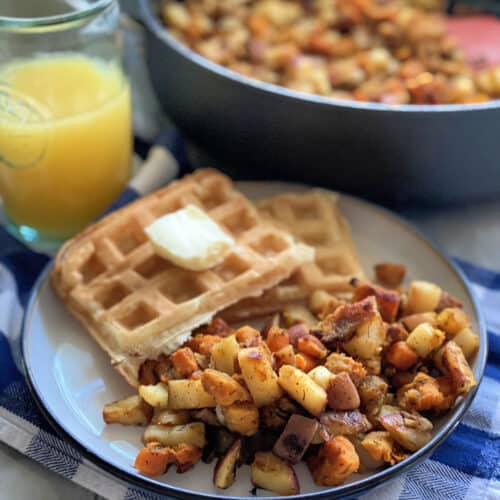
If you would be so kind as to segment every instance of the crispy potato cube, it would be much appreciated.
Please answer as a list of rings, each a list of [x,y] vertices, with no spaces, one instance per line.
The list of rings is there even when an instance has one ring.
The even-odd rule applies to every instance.
[[[394,441],[387,431],[374,431],[367,434],[361,442],[361,446],[365,449],[374,460],[386,462],[392,465],[399,462],[408,457],[408,454],[394,447]]]
[[[404,265],[396,263],[386,262],[385,263],[381,263],[374,266],[375,274],[378,281],[387,286],[394,287],[398,287],[402,282],[406,273],[406,269]]]
[[[278,351],[274,352],[273,355],[277,369],[282,366],[286,364],[294,366],[295,364],[295,352],[292,345],[288,344],[288,345],[284,347]]]
[[[190,415],[188,411],[174,411],[167,409],[156,409],[153,417],[151,423],[161,425],[180,425],[188,423],[191,419]]]
[[[205,434],[205,424],[201,422],[186,423],[188,424],[170,426],[156,425],[151,425],[146,428],[143,437],[143,443],[157,442],[165,446],[174,446],[185,443],[186,444],[191,444],[202,448],[206,445]]]
[[[386,381],[380,377],[375,375],[369,375],[360,382],[358,386],[358,391],[361,401],[361,405],[362,411],[369,415],[376,415],[379,411],[383,404],[388,391],[388,385]]]
[[[434,428],[431,422],[417,413],[409,413],[403,410],[398,409],[393,413],[385,414],[378,419],[381,425],[390,433],[391,437],[407,450],[416,451],[424,446],[433,437],[430,431]]]
[[[276,352],[289,345],[289,338],[287,330],[281,328],[277,326],[271,326],[267,333],[266,342],[271,352]]]
[[[425,358],[433,351],[441,346],[445,340],[445,334],[441,330],[434,328],[429,323],[422,323],[412,331],[406,340],[407,345],[421,357]]]
[[[386,328],[379,313],[377,312],[374,317],[366,321],[357,329],[353,338],[347,342],[344,343],[344,348],[351,356],[363,359],[370,359],[380,354],[386,335]]]
[[[105,405],[103,411],[103,419],[108,424],[115,423],[119,423],[123,425],[145,425],[149,424],[153,415],[153,408],[149,405],[138,395],[134,395],[125,399],[110,403]]]
[[[235,333],[236,340],[240,343],[241,346],[246,347],[251,347],[258,346],[262,342],[262,338],[260,332],[254,328],[247,325],[245,325],[236,330]]]
[[[434,312],[425,312],[423,313],[417,313],[405,316],[401,320],[401,321],[407,330],[410,331],[414,330],[417,326],[423,323],[429,323],[433,327],[437,326],[437,314]]]
[[[327,356],[328,352],[327,348],[325,347],[319,339],[310,334],[309,334],[298,339],[297,344],[297,349],[302,353],[319,360],[324,358]]]
[[[306,374],[311,378],[311,379],[324,389],[327,390],[331,382],[334,377],[334,374],[324,366],[321,365],[314,368]]]
[[[274,371],[267,355],[260,347],[253,347],[240,350],[238,354],[238,360],[244,380],[256,406],[259,407],[267,405],[279,399],[282,395],[282,391],[278,383],[278,379]]]
[[[387,289],[371,284],[359,284],[354,291],[353,300],[355,302],[360,301],[369,296],[374,296],[376,299],[378,311],[379,311],[384,321],[391,323],[395,321],[396,319],[400,304],[401,299],[400,294],[396,291]]]
[[[459,333],[462,330],[470,326],[470,320],[466,313],[462,309],[458,308],[445,308],[438,314],[437,319],[437,326],[447,334],[447,335],[452,337]]]
[[[462,350],[466,359],[468,360],[478,351],[480,342],[478,335],[474,333],[471,329],[467,327],[458,332],[453,338],[453,340]]]
[[[319,362],[317,359],[310,356],[304,353],[297,353],[295,356],[293,365],[302,371],[307,373],[317,366]]]
[[[154,385],[140,385],[138,389],[139,394],[143,399],[147,403],[151,406],[155,408],[166,408],[168,405],[168,385],[161,382]]]
[[[169,396],[169,409],[174,410],[181,410],[196,409],[216,406],[215,398],[204,389],[201,380],[185,379],[181,379],[179,380],[171,380],[168,382]]]
[[[200,369],[196,359],[195,354],[189,347],[183,347],[176,350],[170,357],[172,363],[177,372],[184,378],[189,378],[192,374],[194,372]]]
[[[448,341],[443,348],[441,361],[444,369],[451,378],[456,394],[461,395],[467,394],[477,383],[473,373],[465,357],[461,348],[453,341]]]
[[[251,400],[250,395],[245,387],[240,384],[229,375],[223,372],[211,369],[206,369],[203,373],[201,379],[202,384],[205,390],[214,397],[218,405],[228,406],[238,401],[247,401]]]
[[[222,411],[226,426],[231,430],[246,436],[250,436],[257,433],[259,426],[259,412],[257,407],[253,403],[247,402],[243,402],[241,403],[236,403],[229,406],[223,407]]]
[[[403,341],[393,342],[386,350],[385,353],[385,357],[387,361],[399,370],[408,370],[412,366],[416,364],[418,360],[418,356],[416,352],[409,346],[407,342]]]
[[[317,455],[313,455],[307,462],[316,484],[327,486],[335,486],[341,484],[352,474],[358,471],[360,464],[359,457],[352,443],[345,436],[335,436],[324,444]]]
[[[279,383],[284,390],[294,399],[308,411],[313,415],[317,416],[324,410],[327,400],[327,395],[325,390],[315,382],[305,373],[298,369],[288,365],[283,365],[279,371]]]
[[[258,451],[255,455],[254,461],[251,465],[251,479],[253,484],[258,487],[266,489],[283,496],[294,495],[300,493],[300,486],[293,467],[287,462],[270,452],[266,452]]]
[[[357,409],[344,411],[326,411],[319,416],[319,420],[327,434],[331,436],[340,435],[353,436],[370,431],[373,427],[367,417]]]
[[[397,399],[398,403],[401,407],[410,411],[423,411],[437,409],[443,402],[444,396],[440,391],[439,386],[434,378],[420,371],[414,378],[411,383],[405,385],[398,390],[397,395]]]
[[[440,287],[432,283],[425,281],[412,281],[409,288],[406,310],[408,314],[434,311],[439,304],[442,292]]]
[[[234,335],[230,335],[214,345],[211,349],[211,355],[214,365],[217,370],[222,371],[230,375],[234,374],[234,366],[237,355],[240,348],[239,344]]]
[[[198,333],[191,338],[186,344],[186,346],[196,353],[207,355],[210,354],[212,348],[216,344],[222,341],[223,337],[217,335],[213,335]]]
[[[338,353],[334,352],[329,355],[324,366],[334,374],[343,372],[347,372],[353,381],[355,385],[358,385],[359,383],[367,374],[366,370],[363,364],[346,355],[343,353]]]
[[[169,449],[157,443],[150,443],[148,446],[141,449],[135,459],[134,466],[140,473],[152,477],[160,476],[165,473],[169,464],[170,458],[170,454]]]

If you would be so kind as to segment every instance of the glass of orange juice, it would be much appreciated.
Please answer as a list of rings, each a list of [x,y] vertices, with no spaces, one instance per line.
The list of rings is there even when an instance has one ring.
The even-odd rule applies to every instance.
[[[19,239],[43,248],[55,246],[82,229],[106,209],[120,194],[129,179],[132,146],[130,88],[121,66],[120,36],[118,31],[119,9],[116,0],[48,0],[32,2],[5,0],[0,7],[0,197],[7,220],[7,229]]]

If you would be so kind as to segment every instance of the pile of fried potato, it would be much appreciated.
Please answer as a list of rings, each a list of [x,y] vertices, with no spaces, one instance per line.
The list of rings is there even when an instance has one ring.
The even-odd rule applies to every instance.
[[[448,33],[446,17],[437,11],[438,0],[256,0],[250,1],[164,0],[160,14],[170,35],[206,58],[245,76],[299,91],[338,99],[379,102],[390,105],[425,104],[477,103],[500,97],[500,66],[475,67],[467,61],[456,39]]]
[[[215,460],[214,485],[227,489],[235,480],[237,469],[241,464],[251,464],[251,478],[254,485],[284,495],[300,493],[300,486],[292,465],[305,459],[316,484],[327,486],[340,485],[354,472],[370,470],[399,462],[425,445],[432,438],[432,418],[447,411],[477,384],[468,362],[478,350],[480,337],[471,330],[471,323],[460,302],[436,285],[425,281],[412,281],[406,291],[399,287],[405,273],[403,266],[387,263],[376,266],[377,280],[388,288],[369,283],[356,283],[352,301],[341,300],[319,290],[311,293],[308,306],[294,305],[287,308],[260,331],[248,325],[233,329],[220,318],[201,328],[177,352],[144,362],[141,368],[138,394],[104,406],[103,417],[108,424],[145,425],[142,448],[136,458],[135,467],[146,476],[164,475],[170,464],[175,464],[178,472],[185,472],[201,459],[208,463]]]

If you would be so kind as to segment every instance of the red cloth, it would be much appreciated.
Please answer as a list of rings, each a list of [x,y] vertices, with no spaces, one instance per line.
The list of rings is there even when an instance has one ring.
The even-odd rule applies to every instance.
[[[448,19],[448,26],[449,32],[459,40],[460,45],[464,51],[467,58],[471,64],[480,66],[500,64],[500,20],[493,16],[485,16],[452,17]]]

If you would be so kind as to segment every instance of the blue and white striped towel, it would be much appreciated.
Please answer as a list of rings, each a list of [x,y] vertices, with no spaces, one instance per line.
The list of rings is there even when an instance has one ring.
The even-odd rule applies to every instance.
[[[415,500],[500,499],[500,274],[460,261],[459,264],[472,283],[487,320],[490,350],[485,376],[475,400],[463,421],[449,438],[427,460],[376,491],[362,496],[364,500],[394,499]],[[30,251],[12,238],[0,226],[0,440],[65,477],[107,498],[119,500],[126,499],[152,499],[158,496],[123,483],[82,457],[80,453],[58,437],[41,415],[30,394],[20,369],[19,338],[21,318],[34,282],[48,260],[47,256]],[[130,201],[136,194],[129,189],[121,201]]]

